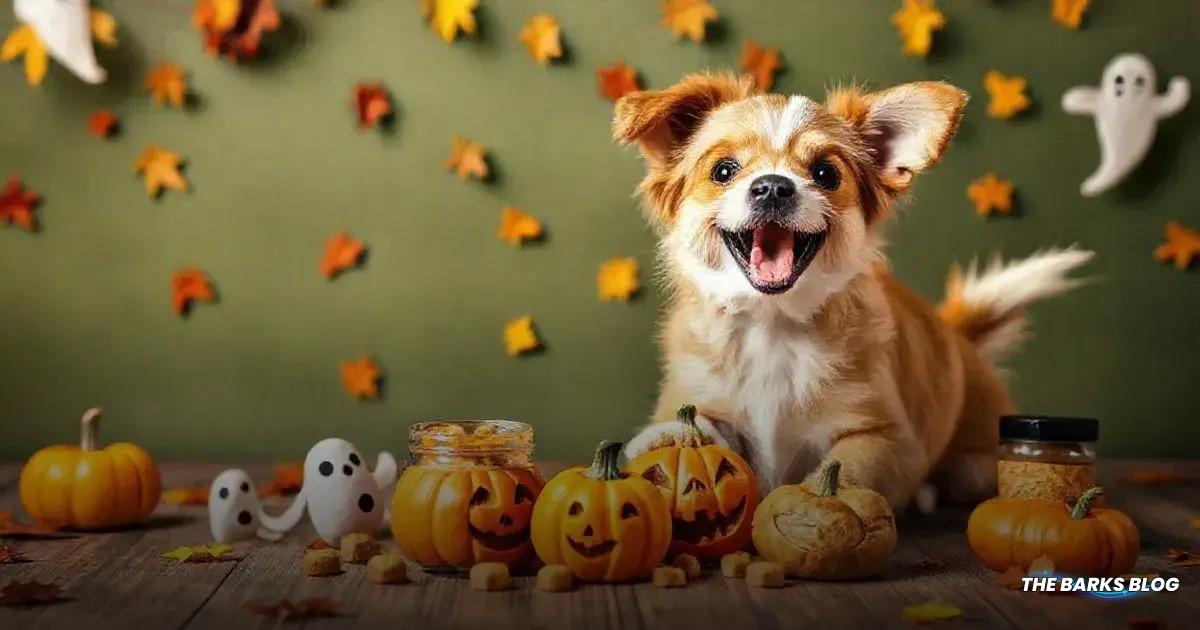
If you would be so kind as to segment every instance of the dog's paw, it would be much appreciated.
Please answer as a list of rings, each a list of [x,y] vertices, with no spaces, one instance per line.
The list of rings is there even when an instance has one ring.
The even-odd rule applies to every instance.
[[[662,422],[648,425],[626,444],[624,451],[626,457],[631,459],[641,454],[654,449],[666,446],[673,446],[681,443],[685,436],[685,427],[679,422]],[[710,439],[715,444],[729,448],[729,443],[715,426],[713,422],[702,416],[696,416],[695,421],[697,426],[706,439]]]

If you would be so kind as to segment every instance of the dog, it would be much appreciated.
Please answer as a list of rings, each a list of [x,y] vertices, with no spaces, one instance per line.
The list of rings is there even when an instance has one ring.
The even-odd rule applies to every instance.
[[[806,97],[755,93],[748,79],[718,74],[696,74],[667,89],[626,94],[615,106],[613,133],[617,142],[639,146],[648,170],[638,189],[648,221],[658,234],[660,265],[669,295],[660,339],[665,372],[652,421],[627,444],[628,457],[680,438],[675,409],[688,402],[699,407],[698,423],[705,436],[742,454],[756,470],[764,492],[785,483],[809,481],[821,460],[840,459],[843,483],[874,489],[899,509],[931,482],[939,499],[968,503],[994,494],[999,417],[1015,410],[995,364],[1025,336],[1027,305],[1078,285],[1068,274],[1093,256],[1077,247],[1045,251],[1019,262],[951,270],[946,301],[937,309],[893,278],[884,261],[882,229],[917,175],[938,162],[955,134],[967,100],[967,93],[942,81],[909,83],[869,94],[857,86],[830,91],[823,105]]]

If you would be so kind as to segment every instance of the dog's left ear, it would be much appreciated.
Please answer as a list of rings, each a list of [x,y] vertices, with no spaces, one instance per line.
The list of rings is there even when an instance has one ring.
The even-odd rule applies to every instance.
[[[828,96],[827,105],[830,111],[848,121],[861,135],[872,155],[882,183],[890,192],[897,194],[907,190],[914,175],[935,164],[941,157],[957,129],[968,97],[966,92],[944,82],[916,82],[902,85],[871,94],[865,94],[854,88],[833,92]]]
[[[686,143],[711,111],[724,104],[745,98],[751,93],[751,85],[747,78],[724,74],[694,74],[686,77],[672,87],[659,91],[639,91],[624,96],[616,103],[613,124],[613,137],[623,144],[637,143],[651,166],[660,167],[670,164],[677,150]]]

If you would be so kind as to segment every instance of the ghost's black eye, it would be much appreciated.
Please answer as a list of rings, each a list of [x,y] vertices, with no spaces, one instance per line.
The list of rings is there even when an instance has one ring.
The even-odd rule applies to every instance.
[[[1141,87],[1145,85],[1146,79],[1142,76],[1137,76],[1135,79],[1135,84],[1137,87]]]
[[[1118,85],[1122,85],[1125,83],[1125,79],[1123,75],[1117,75],[1115,78],[1115,83]]]
[[[324,461],[319,464],[318,468],[318,472],[323,476],[327,477],[333,474],[334,468],[332,463],[328,461]]]
[[[221,499],[225,499],[229,497],[229,492],[228,488],[223,487],[218,490],[218,495]]]
[[[361,466],[361,461],[359,457],[356,453],[350,453],[349,458],[350,462],[355,466]]]
[[[353,467],[348,464],[342,466],[342,470],[345,476],[352,476],[354,471]]]
[[[250,487],[248,483],[244,481],[240,484],[240,490],[244,493],[248,493],[250,489]]]
[[[723,158],[714,165],[710,174],[712,181],[720,185],[728,184],[740,170],[740,166],[737,161],[731,158]]]
[[[822,160],[815,163],[810,170],[813,180],[821,187],[830,191],[835,190],[840,186],[841,174],[834,165],[827,161]]]

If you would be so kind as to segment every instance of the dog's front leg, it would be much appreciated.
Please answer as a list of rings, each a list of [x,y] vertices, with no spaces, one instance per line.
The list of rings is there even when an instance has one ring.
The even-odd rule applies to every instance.
[[[685,436],[685,425],[673,418],[669,420],[660,419],[656,416],[649,425],[644,427],[626,444],[624,452],[628,458],[633,458],[645,452],[663,446],[679,444]],[[705,438],[709,439],[714,443],[731,449],[746,458],[749,454],[745,437],[729,422],[710,417],[701,410],[695,417],[695,424]]]
[[[837,435],[825,456],[824,461],[835,459],[841,462],[840,485],[869,488],[883,495],[896,510],[902,509],[911,500],[929,471],[929,462],[923,448],[909,427],[895,424],[883,424],[844,431]],[[816,471],[810,473],[806,481],[811,485],[816,483]]]

